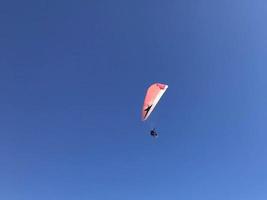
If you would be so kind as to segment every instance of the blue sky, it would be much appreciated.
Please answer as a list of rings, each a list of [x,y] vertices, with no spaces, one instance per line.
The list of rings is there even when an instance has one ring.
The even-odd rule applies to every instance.
[[[266,67],[267,61],[267,30],[266,26],[267,4],[265,0],[228,0],[224,1],[212,0],[201,1],[183,0],[152,1],[146,0],[127,1],[123,0],[104,1],[22,1],[13,0],[0,2],[0,123],[0,199],[17,200],[89,200],[126,200],[163,200],[167,199],[200,200],[265,200],[267,196],[267,149],[266,145],[267,122],[267,91]],[[147,123],[140,121],[141,109],[146,89],[153,82],[167,83],[169,88]],[[155,142],[149,135],[149,130],[153,125],[158,129],[160,136]]]

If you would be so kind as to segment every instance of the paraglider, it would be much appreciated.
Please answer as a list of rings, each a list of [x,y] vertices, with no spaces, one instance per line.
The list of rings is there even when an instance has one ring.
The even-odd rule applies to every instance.
[[[142,111],[142,119],[143,121],[147,120],[150,115],[161,98],[163,94],[164,94],[168,87],[168,85],[160,83],[153,83],[148,89],[145,98]],[[156,136],[157,138],[158,134],[155,129],[154,127],[150,132],[150,135],[155,138]]]

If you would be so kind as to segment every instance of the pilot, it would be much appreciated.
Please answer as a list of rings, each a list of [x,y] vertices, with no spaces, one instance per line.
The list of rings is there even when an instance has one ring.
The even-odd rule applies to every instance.
[[[155,129],[155,128],[151,130],[150,133],[151,136],[156,137],[158,136],[158,134]]]

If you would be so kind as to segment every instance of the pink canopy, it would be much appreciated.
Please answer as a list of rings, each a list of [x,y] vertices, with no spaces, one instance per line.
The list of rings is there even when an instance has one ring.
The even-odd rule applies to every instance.
[[[164,93],[167,90],[168,86],[169,85],[158,83],[154,83],[156,84],[153,84],[148,88],[144,102],[142,112],[142,120],[146,120],[154,109],[157,104]]]

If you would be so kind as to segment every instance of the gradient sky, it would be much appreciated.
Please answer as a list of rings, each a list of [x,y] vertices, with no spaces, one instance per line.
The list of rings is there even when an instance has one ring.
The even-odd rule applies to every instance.
[[[267,67],[267,0],[163,0],[136,0],[132,1],[122,0],[78,0],[74,1],[64,0],[25,0],[0,1],[0,200],[178,200],[267,200],[267,194]],[[147,123],[140,122],[141,109],[146,89],[153,82],[167,83],[169,88]],[[159,130],[160,137],[155,141],[149,136],[149,129],[154,126]]]

